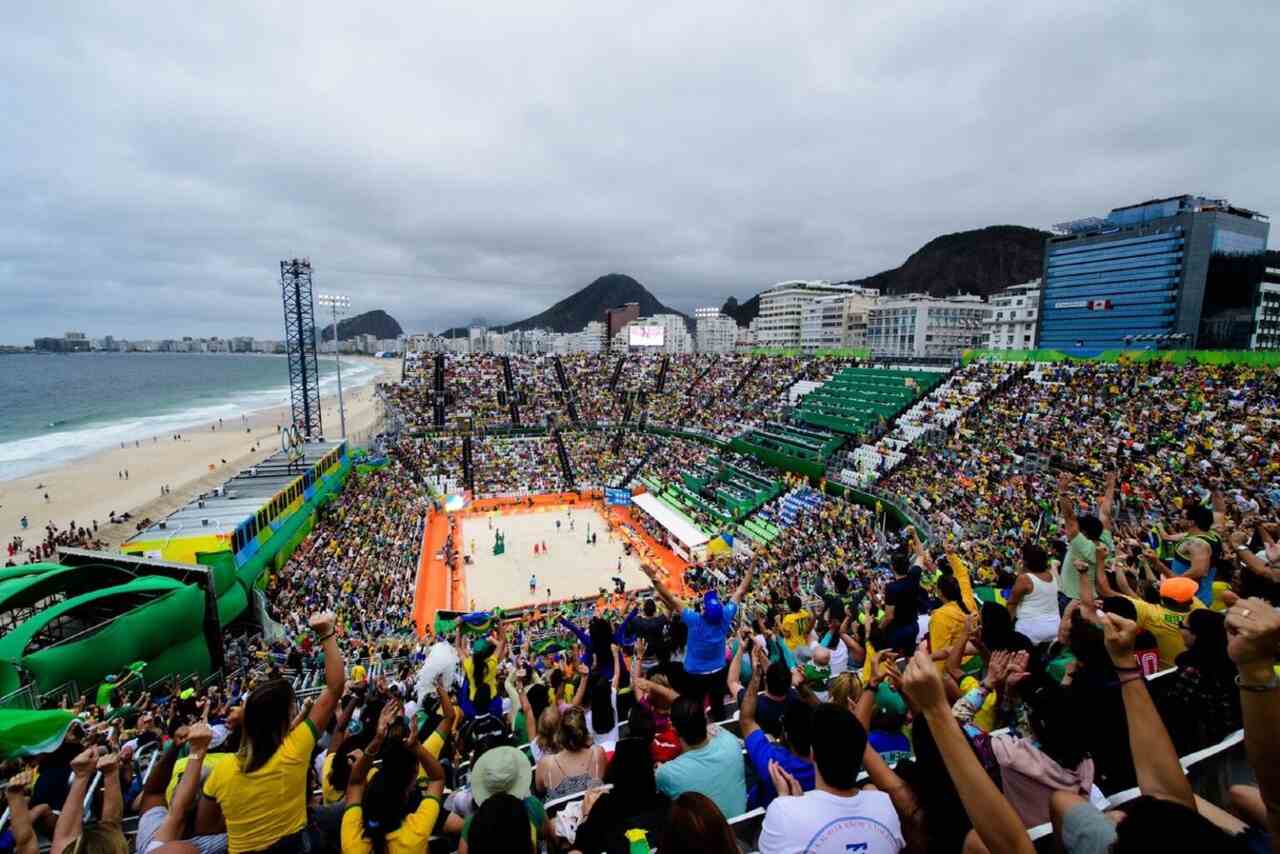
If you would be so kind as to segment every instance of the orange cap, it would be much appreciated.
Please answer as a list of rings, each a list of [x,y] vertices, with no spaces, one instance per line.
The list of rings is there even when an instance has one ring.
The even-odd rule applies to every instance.
[[[1190,578],[1179,576],[1164,579],[1160,585],[1159,592],[1161,597],[1180,604],[1189,604],[1199,589],[1198,584]]]

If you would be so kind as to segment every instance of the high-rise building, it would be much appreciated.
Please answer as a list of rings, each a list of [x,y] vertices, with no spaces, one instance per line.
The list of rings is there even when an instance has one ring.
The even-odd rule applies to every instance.
[[[990,311],[986,319],[986,335],[984,345],[987,349],[1000,350],[1015,350],[1034,349],[1040,298],[1040,279],[1011,286],[989,296]]]
[[[1269,224],[1266,216],[1219,199],[1182,195],[1113,209],[1104,219],[1094,217],[1060,224],[1046,241],[1037,346],[1088,356],[1109,348],[1185,348],[1242,349],[1248,346],[1253,323],[1252,314],[1262,280]]]
[[[806,304],[825,296],[860,294],[871,297],[878,296],[878,291],[843,282],[834,283],[823,280],[810,281],[795,280],[780,283],[760,293],[760,308],[755,329],[757,346],[795,348],[801,345],[801,323],[803,308]]]
[[[838,348],[865,348],[870,311],[878,301],[877,290],[860,288],[858,292],[818,297],[801,305],[800,348],[806,352]]]
[[[1250,341],[1250,349],[1280,349],[1280,268],[1267,268],[1258,293],[1253,316],[1253,331]]]
[[[605,310],[603,319],[606,329],[606,342],[612,342],[620,329],[628,323],[636,319],[640,316],[639,304],[635,302],[630,302],[618,307],[610,308]]]
[[[738,336],[738,326],[734,319],[724,315],[715,307],[695,309],[695,324],[696,350],[700,353],[727,353],[733,351]]]
[[[875,357],[910,359],[956,359],[967,349],[981,347],[984,337],[984,325],[989,306],[977,295],[961,295],[941,299],[922,294],[908,294],[897,297],[884,297],[871,309],[866,343]]]

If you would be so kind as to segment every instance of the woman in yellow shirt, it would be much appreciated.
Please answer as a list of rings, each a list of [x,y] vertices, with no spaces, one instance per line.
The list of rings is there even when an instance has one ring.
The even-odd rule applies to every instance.
[[[283,679],[269,680],[252,691],[244,704],[242,745],[234,760],[217,764],[205,782],[198,823],[202,828],[226,822],[229,854],[264,850],[281,843],[279,850],[304,850],[302,835],[307,825],[307,774],[318,733],[326,729],[345,687],[345,665],[335,637],[336,617],[331,612],[312,615],[310,625],[324,651],[326,686],[304,720],[290,730],[290,724],[298,710],[291,684]]]
[[[943,605],[931,613],[929,623],[929,639],[932,658],[937,661],[940,669],[945,667],[945,661],[951,646],[964,636],[965,619],[969,612],[963,600],[959,582],[953,575],[943,576],[938,582],[937,591],[944,601]]]
[[[405,725],[400,704],[388,703],[380,716],[374,738],[353,769],[346,791],[346,804],[341,827],[341,847],[343,854],[422,854],[427,848],[428,842],[441,811],[444,787],[444,770],[429,748],[419,743],[412,725]],[[408,802],[417,782],[419,766],[427,779],[426,791],[416,810],[410,812]],[[375,757],[381,760],[381,770],[371,782],[367,778]]]

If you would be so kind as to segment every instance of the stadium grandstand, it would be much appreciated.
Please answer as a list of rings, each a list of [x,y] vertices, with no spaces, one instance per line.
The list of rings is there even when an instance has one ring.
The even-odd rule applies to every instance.
[[[942,371],[802,354],[630,355],[606,353],[533,356],[411,354],[402,381],[377,390],[401,428],[359,449],[319,446],[240,475],[216,494],[140,531],[122,555],[69,546],[50,533],[48,561],[6,567],[0,581],[0,724],[11,847],[26,854],[74,845],[140,851],[649,851],[765,852],[839,850],[946,852],[1277,850],[1280,742],[1280,370],[1242,358],[974,361]]]

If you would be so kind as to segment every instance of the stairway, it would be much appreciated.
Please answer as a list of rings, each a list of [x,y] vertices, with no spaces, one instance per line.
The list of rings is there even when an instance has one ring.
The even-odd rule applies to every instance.
[[[466,436],[463,440],[463,454],[464,482],[467,488],[474,494],[475,489],[474,468],[472,456],[472,436]]]
[[[627,394],[625,398],[625,403],[622,421],[625,426],[630,420],[633,409],[634,395],[632,394]]]
[[[617,488],[626,488],[636,478],[643,467],[660,447],[662,447],[664,443],[662,439],[655,439],[640,459],[617,484]]]
[[[501,357],[503,369],[505,385],[512,423],[513,426],[520,427],[519,411],[517,404],[517,397],[514,389],[512,373],[509,357],[505,355]]]
[[[558,381],[561,389],[561,393],[572,423],[577,426],[579,420],[574,401],[574,395],[568,383],[566,375],[559,354],[553,357],[553,362]]]
[[[556,445],[558,455],[567,487],[571,490],[576,490],[576,483],[569,457],[561,436],[560,431],[557,429],[552,432]]]
[[[754,375],[763,361],[764,357],[762,356],[755,360],[732,391],[730,398],[737,398],[739,394],[746,384]]]
[[[619,358],[616,364],[607,387],[610,392],[614,392],[620,379],[624,364],[626,360],[625,356]]]
[[[661,363],[656,384],[656,391],[660,393],[664,390],[666,377],[669,365],[670,357],[664,354]]]
[[[432,401],[433,409],[433,422],[436,427],[441,428],[445,427],[445,407],[446,403],[445,384],[445,358],[443,354],[437,354],[435,358]]]

